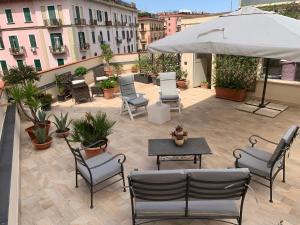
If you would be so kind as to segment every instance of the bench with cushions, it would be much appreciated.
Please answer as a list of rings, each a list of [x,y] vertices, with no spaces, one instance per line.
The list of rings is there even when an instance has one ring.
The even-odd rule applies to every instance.
[[[170,219],[203,219],[222,220],[231,219],[236,220],[238,225],[242,225],[242,218],[243,204],[250,180],[250,173],[248,169],[191,169],[187,170],[175,170],[153,171],[134,171],[128,176],[130,191],[132,211],[132,224],[135,225],[146,222]]]

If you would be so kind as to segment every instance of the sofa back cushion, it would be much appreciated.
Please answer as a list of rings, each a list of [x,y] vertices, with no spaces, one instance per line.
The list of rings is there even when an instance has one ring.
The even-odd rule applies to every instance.
[[[245,168],[239,169],[200,169],[202,170],[197,169],[185,170],[188,177],[188,183],[189,181],[188,190],[188,194],[189,200],[206,200],[229,199],[240,199],[247,189],[247,184],[250,180],[250,173],[249,169]]]
[[[164,170],[160,171],[134,171],[129,175],[129,179],[132,192],[136,201],[165,201],[180,200],[184,199],[186,192],[186,175],[183,170]]]
[[[138,97],[137,96],[134,84],[134,76],[132,75],[123,75],[119,77],[120,88],[122,96],[125,97],[126,97],[130,99],[134,99]]]

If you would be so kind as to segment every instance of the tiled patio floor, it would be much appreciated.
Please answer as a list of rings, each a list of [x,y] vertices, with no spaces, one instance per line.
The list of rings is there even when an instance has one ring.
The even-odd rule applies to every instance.
[[[74,106],[74,102],[70,101],[53,106],[53,112],[68,111],[74,119],[81,116],[87,111],[95,112],[101,110],[108,112],[111,118],[118,121],[113,133],[109,138],[109,151],[113,153],[124,153],[128,157],[125,164],[126,174],[135,168],[142,170],[149,169],[156,169],[155,158],[147,157],[147,139],[152,138],[158,138],[169,137],[169,132],[180,122],[188,132],[190,137],[205,136],[213,152],[213,155],[203,157],[203,168],[217,168],[232,167],[234,162],[232,150],[237,147],[244,147],[247,143],[249,135],[257,133],[277,141],[282,134],[291,124],[300,124],[300,107],[291,107],[274,119],[251,114],[236,110],[237,103],[215,98],[210,90],[190,89],[181,93],[184,110],[180,116],[177,112],[172,113],[172,120],[162,125],[149,124],[146,117],[141,117],[132,122],[128,116],[120,116],[119,111],[121,103],[120,99],[106,100],[98,98],[93,102]],[[129,193],[122,193],[121,183],[115,184],[107,189],[95,194],[94,209],[89,209],[89,192],[84,182],[80,180],[78,189],[75,188],[74,169],[74,163],[73,158],[63,140],[55,138],[52,147],[45,151],[34,151],[27,136],[24,131],[22,135],[21,166],[21,225],[131,225],[131,217]],[[249,191],[244,206],[244,225],[277,225],[281,219],[294,225],[298,225],[300,221],[300,155],[299,140],[296,140],[287,163],[287,183],[282,183],[280,174],[275,183],[273,204],[268,202],[268,189],[255,183],[250,184],[255,191]],[[158,99],[157,88],[151,85],[145,85],[137,84],[137,89],[146,94],[152,104]],[[196,221],[169,221],[154,224],[170,225],[169,224],[213,225],[225,224],[220,222]],[[162,169],[195,168],[194,164],[186,162],[171,162],[162,164]],[[23,129],[29,124],[23,123]]]

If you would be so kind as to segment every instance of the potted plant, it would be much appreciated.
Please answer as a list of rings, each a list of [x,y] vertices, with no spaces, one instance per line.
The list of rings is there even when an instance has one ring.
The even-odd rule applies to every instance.
[[[35,147],[35,149],[39,150],[43,150],[47,149],[51,146],[52,142],[52,137],[48,135],[46,129],[44,128],[39,127],[34,130],[33,129],[34,136],[35,134],[35,139],[32,140],[33,143]]]
[[[171,132],[171,137],[173,138],[174,142],[177,146],[182,146],[187,138],[188,133],[185,131],[184,131],[182,126],[178,125],[175,130]]]
[[[103,112],[99,112],[95,115],[90,114],[92,113],[87,113],[83,119],[76,120],[72,121],[73,129],[71,136],[71,140],[75,142],[80,142],[85,151],[87,158],[90,158],[101,153],[106,151],[108,141],[107,137],[112,133],[112,128],[116,122],[112,121],[107,118],[107,114]]]
[[[113,53],[111,49],[109,44],[104,44],[106,43],[102,44],[101,45],[102,55],[106,63],[106,68],[105,66],[104,71],[105,75],[110,76],[112,75],[112,67],[111,69],[109,62],[110,64],[110,61],[113,57]]]
[[[56,85],[58,89],[57,101],[62,102],[64,102],[66,99],[65,93],[65,89],[60,79],[59,80],[57,75],[55,75],[56,81]]]
[[[187,87],[187,81],[186,79],[187,75],[187,71],[183,71],[180,69],[176,71],[176,84],[179,89],[183,90],[187,89],[188,85]]]
[[[86,73],[87,75],[87,69],[85,67],[81,66],[81,67],[76,68],[74,72],[75,74],[75,76],[79,77],[83,77]]]
[[[19,85],[25,85],[28,83],[33,83],[40,80],[40,75],[38,74],[33,66],[23,65],[19,67],[11,67],[7,73],[4,73],[3,80],[5,81],[6,85],[12,86]]]
[[[114,87],[116,86],[116,83],[113,78],[108,78],[110,79],[105,80],[100,83],[95,84],[98,85],[103,91],[104,98],[109,99],[115,98],[114,97],[115,91]]]
[[[140,73],[134,75],[134,80],[137,82],[139,82],[147,84],[152,83],[152,76],[151,78],[152,70],[152,63],[150,59],[146,57],[141,57],[138,62],[138,68],[140,69]]]
[[[247,89],[252,91],[255,87],[257,73],[257,69],[258,61],[256,58],[236,56],[218,55],[215,61],[216,72],[214,80],[215,89],[216,93],[216,97],[239,102],[244,101],[246,97],[246,93]]]
[[[208,89],[209,87],[209,83],[206,81],[202,81],[200,85],[201,89],[202,88]]]
[[[57,137],[62,138],[67,137],[69,134],[69,130],[70,132],[69,126],[72,120],[68,120],[68,114],[67,112],[64,116],[61,112],[60,117],[57,117],[55,114],[54,117],[55,121],[53,122],[56,127],[57,128],[55,132]]]
[[[136,64],[132,66],[131,69],[132,74],[133,73],[137,73],[139,68],[138,65],[139,64]]]
[[[37,127],[44,128],[46,129],[46,134],[49,134],[50,127],[51,125],[51,121],[49,119],[51,115],[50,113],[47,117],[47,115],[46,112],[43,110],[38,110],[37,113],[37,119],[36,123]]]
[[[114,75],[111,77],[110,78],[114,83],[114,93],[119,93],[120,92],[119,77],[118,75]]]
[[[40,99],[42,107],[41,105],[41,109],[45,111],[49,111],[51,110],[52,96],[52,95],[48,93],[49,94],[45,93],[40,93],[38,97]]]

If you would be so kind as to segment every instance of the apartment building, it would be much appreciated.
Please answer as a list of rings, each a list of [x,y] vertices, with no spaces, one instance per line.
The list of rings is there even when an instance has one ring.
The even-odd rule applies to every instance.
[[[139,49],[142,50],[146,50],[148,45],[153,42],[162,38],[165,36],[164,25],[164,21],[158,18],[150,17],[140,17],[138,18],[139,26],[139,30],[138,28],[139,34]]]
[[[283,4],[299,2],[300,1],[282,0],[241,0],[240,3],[241,7],[246,6],[263,6],[273,4]]]
[[[17,0],[12,1],[4,0],[0,2],[0,71],[4,72],[12,66],[17,66],[23,64],[34,65],[37,71],[49,69],[72,62],[91,57],[101,55],[100,45],[106,43],[110,45],[114,53],[119,54],[133,52],[137,52],[137,10],[134,3],[128,3],[118,0],[46,0],[42,1],[34,0],[29,0],[25,1]]]

